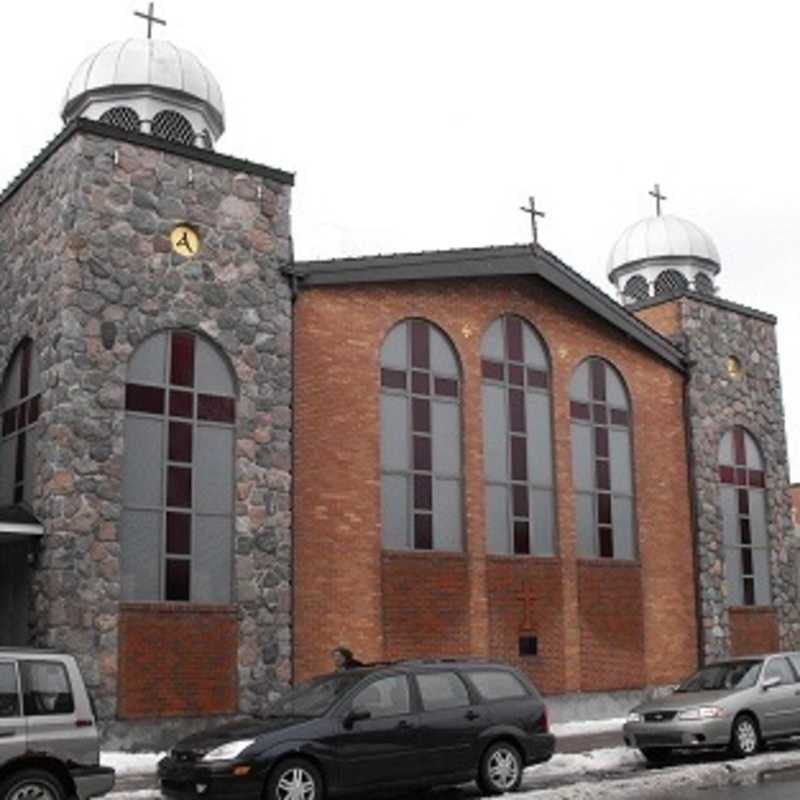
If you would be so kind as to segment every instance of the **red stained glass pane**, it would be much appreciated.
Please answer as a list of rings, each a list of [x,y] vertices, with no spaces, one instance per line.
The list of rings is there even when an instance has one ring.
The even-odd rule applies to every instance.
[[[514,520],[513,526],[514,550],[514,554],[530,554],[530,549],[529,521],[525,520]]]
[[[428,369],[430,365],[429,348],[429,327],[426,322],[417,320],[411,323],[411,357],[412,367],[422,369]]]
[[[199,420],[213,421],[233,424],[235,416],[235,402],[233,398],[199,394],[197,397],[197,416]]]
[[[746,576],[751,576],[754,574],[753,569],[753,565],[752,550],[749,548],[742,548],[741,552],[742,566],[742,574]]]
[[[524,362],[523,349],[522,324],[517,317],[505,317],[506,327],[506,335],[507,357],[509,361]]]
[[[428,475],[414,475],[414,503],[415,509],[430,511],[432,508],[432,478]]]
[[[430,433],[431,429],[430,406],[430,401],[424,398],[412,398],[412,428],[414,432]]]
[[[588,404],[576,401],[570,401],[570,414],[573,419],[590,420],[590,410]]]
[[[191,462],[192,458],[192,425],[189,423],[177,422],[169,422],[169,445],[168,458],[173,461],[186,462]]]
[[[432,461],[431,438],[424,436],[413,436],[414,470],[421,471],[432,471]]]
[[[414,549],[431,550],[433,545],[432,536],[432,516],[429,514],[414,514]]]
[[[164,414],[164,388],[135,384],[126,384],[126,410],[154,414]]]
[[[741,543],[743,545],[748,545],[752,544],[750,524],[749,520],[745,518],[740,518],[739,522]]]
[[[168,601],[189,601],[190,597],[190,564],[188,560],[167,559],[166,564],[165,587],[165,599]]]
[[[755,606],[755,583],[753,578],[747,577],[743,579],[743,601],[745,606]]]
[[[502,363],[500,363],[484,359],[482,362],[482,375],[484,379],[502,381],[504,378],[504,367]]]
[[[748,473],[747,469],[743,468],[736,468],[736,484],[740,486],[746,486],[748,482]]]
[[[629,422],[629,415],[627,411],[622,409],[612,408],[610,411],[611,424],[619,426],[628,426]]]
[[[19,434],[17,438],[15,460],[15,482],[20,483],[24,481],[25,454],[26,448],[26,434],[24,431]]]
[[[381,368],[381,385],[386,388],[406,390],[406,374],[404,371],[385,368]]]
[[[430,395],[430,378],[428,373],[424,372],[416,372],[412,372],[412,390],[414,394]]]
[[[605,372],[606,368],[604,363],[597,359],[592,359],[590,363],[591,395],[594,400],[604,402],[606,399],[606,376]]]
[[[606,406],[602,404],[593,404],[593,418],[595,423],[602,424],[607,424],[608,420],[608,412]]]
[[[3,436],[7,436],[15,431],[16,414],[14,409],[11,409],[3,413],[3,426],[2,430]]]
[[[749,497],[747,489],[738,489],[738,501],[739,513],[745,515],[749,514]]]
[[[434,380],[434,391],[436,395],[448,397],[458,397],[458,380],[454,379],[436,377]]]
[[[508,379],[510,384],[517,386],[524,386],[524,369],[521,365],[510,364],[508,368],[509,377]]]
[[[171,390],[169,396],[169,412],[171,416],[189,418],[193,418],[193,394],[189,392],[185,392],[176,390]]]
[[[734,468],[729,466],[720,466],[719,470],[720,478],[720,482],[728,484],[734,484],[735,473]]]
[[[607,458],[609,454],[609,436],[607,428],[594,428],[595,446],[595,454],[600,457]]]
[[[28,424],[32,424],[38,420],[40,413],[40,395],[36,395],[29,400],[28,405]]]
[[[172,507],[185,508],[190,508],[192,500],[192,473],[190,468],[174,466],[169,466],[167,474],[167,505]]]
[[[756,487],[763,488],[765,485],[765,479],[763,471],[755,470],[749,470],[749,482],[751,486]]]
[[[509,389],[508,395],[509,403],[509,417],[510,431],[521,433],[526,433],[525,403],[524,400],[524,391],[521,389]]]
[[[746,465],[746,456],[745,449],[744,430],[738,427],[733,430],[734,454],[736,465],[742,466]]]
[[[527,372],[527,378],[528,386],[538,388],[547,388],[549,384],[548,380],[548,376],[546,372],[528,367]]]
[[[173,332],[171,338],[170,382],[175,385],[188,386],[194,386],[194,335],[183,332]]]
[[[606,460],[596,460],[596,476],[597,488],[606,491],[610,490],[610,462]]]
[[[598,523],[601,525],[611,525],[611,498],[610,494],[604,493],[597,494],[598,506]]]
[[[599,554],[601,558],[613,558],[614,554],[613,537],[613,531],[609,528],[601,527],[598,529],[599,545]]]
[[[189,555],[191,551],[191,515],[173,512],[167,512],[166,517],[167,545],[167,553],[179,555]]]
[[[527,481],[527,464],[526,441],[525,437],[511,436],[511,476],[513,481]]]
[[[529,515],[529,510],[528,489],[527,485],[512,485],[512,512],[514,517],[523,517],[527,518]]]

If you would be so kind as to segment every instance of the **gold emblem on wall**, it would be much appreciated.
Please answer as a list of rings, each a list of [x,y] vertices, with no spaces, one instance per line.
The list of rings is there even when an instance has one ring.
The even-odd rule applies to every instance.
[[[726,363],[727,373],[733,378],[740,378],[742,371],[741,363],[737,357],[733,356],[729,356]]]
[[[170,238],[173,251],[178,254],[184,257],[189,258],[194,256],[199,252],[201,244],[199,235],[192,227],[184,224],[176,226],[171,232]]]

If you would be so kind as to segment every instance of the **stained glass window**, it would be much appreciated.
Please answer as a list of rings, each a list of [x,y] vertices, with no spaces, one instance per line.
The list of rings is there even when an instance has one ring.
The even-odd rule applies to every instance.
[[[729,605],[770,606],[769,565],[765,499],[765,476],[763,460],[757,442],[744,428],[737,426],[723,435],[719,448],[719,469],[721,508],[723,523],[723,539],[728,592]]]
[[[125,450],[123,471],[122,566],[122,592],[125,600],[225,603],[230,601],[233,536],[235,385],[227,360],[207,340],[188,331],[176,330],[151,336],[136,349],[129,366],[126,396]]]
[[[482,390],[484,431],[484,457],[488,530],[487,549],[493,554],[555,555],[551,412],[549,364],[543,343],[532,327],[518,316],[506,315],[494,321],[484,335],[481,345]]]
[[[586,558],[610,558],[628,560],[637,558],[630,424],[630,409],[627,391],[619,374],[611,365],[601,359],[593,357],[581,363],[573,374],[570,386],[571,439],[576,530],[579,556]]]
[[[424,319],[402,321],[387,334],[381,350],[381,417],[382,537],[386,549],[462,550],[460,371],[453,346],[442,332]]]

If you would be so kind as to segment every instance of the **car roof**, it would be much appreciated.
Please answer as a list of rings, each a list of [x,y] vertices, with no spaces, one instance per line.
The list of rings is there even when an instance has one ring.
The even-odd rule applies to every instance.
[[[29,655],[45,655],[49,656],[62,655],[68,655],[58,650],[47,648],[40,648],[25,646],[21,647],[5,646],[0,646],[0,656],[5,655],[9,656],[14,654]]]

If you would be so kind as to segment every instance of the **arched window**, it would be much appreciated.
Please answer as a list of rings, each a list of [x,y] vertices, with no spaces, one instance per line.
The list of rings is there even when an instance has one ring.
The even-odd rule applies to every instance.
[[[42,388],[38,359],[31,339],[26,338],[17,347],[4,374],[0,394],[0,412],[2,416],[2,433],[0,437],[0,506],[22,503],[30,505],[32,501],[35,472],[34,465],[38,433],[36,423],[39,417]]]
[[[126,387],[125,445],[123,471],[123,513],[121,531],[122,595],[124,600],[223,603],[230,602],[233,540],[235,386],[233,375],[225,358],[207,340],[188,331],[177,330],[155,334],[140,344],[131,358]]]
[[[728,592],[729,605],[770,605],[769,565],[766,520],[764,467],[760,450],[754,438],[741,427],[737,426],[723,435],[719,448],[720,495],[723,524],[723,536]]]
[[[695,276],[694,285],[695,290],[699,293],[707,295],[714,295],[714,289],[712,279],[705,273],[699,273]]]
[[[414,319],[397,324],[387,335],[381,348],[381,424],[382,508],[382,540],[386,549],[461,550],[462,545],[460,372],[454,349],[444,334],[426,320]]]
[[[484,450],[488,532],[487,548],[490,553],[551,555],[555,554],[552,449],[549,362],[542,342],[531,326],[518,317],[507,315],[494,321],[486,331],[481,344],[483,386]]]
[[[177,112],[169,110],[157,112],[153,120],[151,130],[153,135],[164,139],[188,145],[193,145],[195,136],[193,128],[187,118]]]
[[[626,299],[633,302],[647,300],[649,297],[649,287],[646,279],[641,275],[634,275],[626,282],[623,293]]]
[[[594,357],[581,363],[573,374],[570,387],[571,442],[576,525],[579,557],[591,558],[633,559],[637,556],[634,510],[630,424],[631,417],[627,392],[620,375],[609,363]]]
[[[140,120],[139,116],[135,110],[126,106],[118,106],[110,109],[103,113],[100,118],[101,122],[129,131],[138,132],[140,129]]]
[[[654,287],[656,296],[675,294],[685,291],[690,287],[687,278],[681,273],[676,270],[665,270],[657,276]]]

